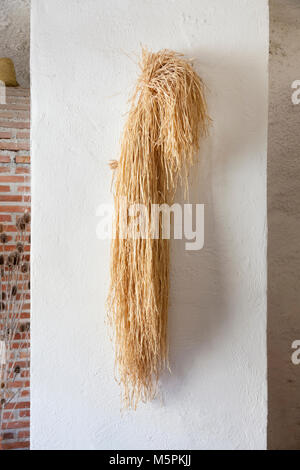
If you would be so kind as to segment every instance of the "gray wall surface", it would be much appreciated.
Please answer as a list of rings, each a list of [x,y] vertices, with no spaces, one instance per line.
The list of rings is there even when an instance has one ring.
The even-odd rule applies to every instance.
[[[30,79],[29,68],[30,58],[29,60],[30,28],[30,0],[0,0],[0,57],[10,57],[14,62],[17,75],[17,79],[20,85],[24,87],[29,87]]]
[[[300,0],[270,0],[270,58],[269,71],[270,75],[268,161],[268,363],[269,369],[268,384],[269,396],[268,445],[270,449],[300,449],[300,365],[294,365],[291,360],[292,350],[291,345],[294,340],[300,340],[300,205],[300,193],[299,189],[300,177],[300,104],[293,105],[291,98],[293,91],[291,84],[296,80],[300,80]]]

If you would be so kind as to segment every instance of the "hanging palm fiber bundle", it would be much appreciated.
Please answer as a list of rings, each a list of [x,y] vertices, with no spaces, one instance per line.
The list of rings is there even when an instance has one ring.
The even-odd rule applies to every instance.
[[[179,181],[187,191],[189,169],[195,163],[201,137],[206,135],[210,121],[204,96],[204,84],[195,71],[190,61],[184,59],[182,55],[170,50],[162,50],[154,54],[143,49],[140,66],[141,70],[134,93],[130,101],[130,109],[123,133],[119,161],[112,161],[111,166],[114,171],[114,202],[115,206],[114,235],[111,247],[111,276],[108,300],[109,319],[113,328],[116,354],[116,367],[119,380],[122,386],[122,395],[125,407],[136,408],[138,402],[151,400],[156,394],[159,375],[168,364],[167,324],[169,291],[169,240],[162,237],[160,228],[159,237],[155,239],[151,236],[149,226],[147,238],[124,237],[121,216],[121,205],[125,200],[127,204],[142,204],[147,207],[149,220],[151,226],[151,204],[172,204]]]

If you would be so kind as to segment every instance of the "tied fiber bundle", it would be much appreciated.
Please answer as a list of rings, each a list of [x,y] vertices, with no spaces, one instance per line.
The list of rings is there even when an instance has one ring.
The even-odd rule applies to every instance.
[[[143,49],[140,66],[141,70],[133,96],[127,121],[124,128],[119,162],[114,161],[110,164],[114,172],[114,195],[115,211],[114,234],[111,249],[111,280],[108,300],[109,318],[114,329],[117,371],[123,390],[124,405],[135,409],[139,401],[150,401],[156,394],[159,374],[168,364],[167,324],[169,289],[169,241],[162,238],[160,221],[159,238],[151,238],[151,204],[172,204],[179,179],[187,191],[187,180],[189,168],[193,165],[199,146],[200,137],[206,135],[209,123],[202,82],[190,63],[179,54],[169,50],[162,50],[154,54]],[[147,236],[139,238],[132,236],[130,230],[124,238],[121,204],[125,200],[127,204],[142,204],[147,207],[148,217]]]

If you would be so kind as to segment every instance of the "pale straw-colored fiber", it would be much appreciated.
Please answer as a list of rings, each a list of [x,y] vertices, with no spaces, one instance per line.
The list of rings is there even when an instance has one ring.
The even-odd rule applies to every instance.
[[[172,204],[178,182],[187,190],[189,170],[196,160],[200,139],[207,134],[210,121],[204,95],[204,84],[193,68],[192,63],[176,52],[164,49],[154,54],[143,49],[140,66],[141,72],[137,82],[135,91],[130,101],[130,109],[123,133],[121,145],[120,160],[110,163],[115,175],[113,184],[115,209],[114,236],[111,247],[111,277],[108,301],[109,318],[113,328],[116,354],[116,363],[117,375],[122,387],[124,407],[136,408],[138,402],[151,400],[156,394],[159,375],[168,364],[167,320],[168,316],[169,282],[169,240],[163,239],[161,233],[158,239],[151,238],[150,229],[146,238],[123,237],[121,215],[121,205],[125,200],[129,205],[133,203],[144,204],[148,209],[149,221],[151,221],[151,204]]]

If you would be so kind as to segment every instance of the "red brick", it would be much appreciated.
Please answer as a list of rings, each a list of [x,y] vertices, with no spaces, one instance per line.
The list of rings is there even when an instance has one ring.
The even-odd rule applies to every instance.
[[[5,111],[0,111],[0,118],[9,119],[15,119],[15,120],[19,119],[23,119],[28,120],[30,117],[30,112],[28,111],[7,111],[3,110]]]
[[[0,111],[0,117],[3,118],[7,119],[11,119],[15,117],[15,113],[12,111],[7,111],[3,110],[5,111]]]
[[[10,248],[6,250],[8,251],[12,251],[16,250],[16,245],[12,244],[8,244],[5,246],[10,247]],[[30,251],[30,245],[26,245],[24,248],[25,253]],[[12,241],[12,237],[9,236],[10,241]],[[10,232],[6,229],[5,227],[5,231],[8,232]],[[22,275],[25,276],[25,274]],[[24,259],[25,261],[25,256]]]
[[[15,226],[13,225],[6,225],[5,228],[5,232],[17,232],[17,230]]]
[[[31,304],[27,303],[23,305],[23,309],[26,310],[28,309],[29,311],[30,307],[30,305]]]
[[[19,349],[20,345],[18,342],[14,342],[10,344],[10,348],[15,349]],[[23,349],[28,348],[29,348],[30,344],[28,343],[23,343],[22,341],[22,345]],[[23,385],[25,386],[29,386],[24,383]]]
[[[2,429],[14,429],[27,428],[31,425],[30,424],[29,420],[25,421],[12,421],[4,422],[2,426]]]
[[[11,139],[12,137],[12,133],[10,132],[1,132],[0,130],[0,139]]]
[[[16,246],[15,245],[7,244],[6,244],[4,248],[4,251],[7,252],[11,252],[15,250],[16,248]],[[10,235],[8,238],[9,243],[11,240],[12,242],[12,238]]]
[[[28,378],[30,375],[30,371],[28,370],[23,370],[25,371],[21,371],[21,377],[26,378]]]
[[[30,386],[29,381],[20,381],[14,380],[16,381],[8,382],[7,383],[7,388],[28,388]],[[19,346],[18,347],[19,349]]]
[[[0,166],[0,173],[4,174],[5,173],[10,174],[11,170],[10,166]]]
[[[26,97],[30,96],[30,92],[29,88],[19,87],[7,87],[6,90],[6,96],[24,96]]]
[[[24,182],[25,178],[22,176],[17,176],[13,175],[1,176],[0,174],[0,183],[3,182],[13,182],[11,183],[18,182]]]
[[[6,94],[11,96],[12,95],[17,95],[28,96],[30,95],[30,91],[29,88],[18,86],[20,87],[12,87],[6,88]]]
[[[27,103],[28,98],[29,100],[29,95],[17,94],[12,94],[7,92],[6,95],[6,103],[3,104],[10,104],[8,105],[14,104],[10,101],[16,100],[18,104],[23,100],[25,100],[26,101],[22,103],[29,105],[30,108],[30,103]],[[8,88],[5,90],[9,90]]]
[[[30,165],[30,156],[23,153],[28,154],[30,134],[30,117],[29,94],[28,90],[17,89],[9,91],[8,104],[0,106],[0,165],[0,203],[0,220],[5,226],[5,230],[9,235],[9,243],[4,247],[7,253],[16,249],[16,243],[20,238],[16,231],[15,222],[18,215],[23,213],[24,209],[30,201],[30,168],[26,165]],[[13,340],[12,349],[8,355],[10,366],[17,365],[21,366],[21,371],[15,378],[14,374],[9,374],[9,386],[14,390],[21,386],[20,399],[26,402],[11,403],[5,407],[5,417],[10,419],[5,422],[6,432],[6,441],[2,443],[2,448],[28,448],[30,415],[30,403],[29,399],[30,393],[30,372],[29,368],[30,362],[29,348],[30,344],[30,332],[21,332],[18,328]],[[26,303],[22,308],[20,325],[30,321],[30,291],[26,289],[23,297]],[[26,240],[24,258],[30,262],[30,245]],[[29,277],[25,275],[23,280],[18,282],[19,292]],[[15,360],[16,352],[21,345],[20,355],[16,363],[10,362]],[[14,157],[7,155],[9,151],[17,152]],[[27,241],[30,230],[30,224],[25,235]],[[16,163],[15,168],[10,167],[8,163]],[[7,290],[8,286],[5,282],[2,290]],[[17,292],[17,299],[21,298]],[[11,415],[9,410],[14,410]],[[16,186],[9,183],[17,183]],[[10,434],[12,438],[8,439]]]
[[[19,163],[30,163],[30,156],[16,156],[16,161],[17,165]]]
[[[13,205],[9,206],[1,205],[0,208],[0,212],[3,213],[3,212],[6,213],[6,212],[9,213],[14,212],[23,213],[26,208],[25,206],[16,205],[16,206]]]
[[[13,338],[16,341],[28,339],[27,334],[25,333],[16,333]],[[5,288],[4,290],[6,290]]]
[[[6,98],[6,103],[10,105],[13,104],[17,105],[21,104],[28,105],[30,104],[30,98],[21,96],[14,95],[16,96],[8,95]]]
[[[20,439],[29,438],[30,434],[30,431],[19,431],[18,434],[18,438]]]
[[[14,402],[8,403],[10,404],[5,405],[5,409],[23,409],[30,408],[30,402],[28,401],[24,401],[22,402],[18,402],[17,404]],[[21,369],[21,370],[26,368],[27,366],[28,368],[28,362],[26,361],[16,361],[18,362],[14,365],[19,365]],[[12,367],[14,363],[10,362],[8,367]]]
[[[11,222],[11,217],[10,215],[6,215],[0,214],[0,222]]]
[[[7,202],[21,202],[22,200],[22,196],[18,195],[0,195],[0,201],[2,202],[6,201]],[[0,212],[1,210],[1,205],[0,207]]]
[[[17,189],[18,192],[28,192],[30,191],[30,187],[28,186],[18,186]]]
[[[22,289],[21,288],[24,283],[23,282],[23,280],[19,282],[18,283],[18,289]],[[7,290],[7,283],[4,284],[3,282],[2,287],[3,285],[3,290]],[[25,290],[27,290],[26,288]]]
[[[11,161],[11,160],[10,156],[6,155],[0,155],[0,163],[10,163]]]
[[[26,351],[28,350],[24,351],[26,350],[18,352],[18,357],[19,355],[20,359],[29,360],[30,356],[30,354]],[[28,314],[28,320],[30,319],[30,315],[28,312],[27,316]],[[24,315],[21,315],[21,319],[23,316]]]
[[[9,121],[0,121],[0,127],[15,129],[30,129],[30,122]]]
[[[8,150],[13,151],[26,150],[30,150],[30,144],[26,142],[20,142],[16,143],[8,142],[3,141],[5,142],[0,141],[0,150]]]
[[[16,136],[18,140],[19,139],[30,139],[30,132],[17,132]]]
[[[8,433],[4,433],[3,436],[3,440],[7,440],[14,439],[14,433],[10,432]],[[26,435],[25,437],[27,437]]]
[[[0,444],[1,448],[4,450],[22,449],[29,449],[30,445],[28,441],[18,441],[20,442],[16,442]]]
[[[30,174],[30,168],[26,167],[17,167],[15,173],[16,174]]]
[[[0,104],[0,110],[27,110],[29,109],[29,105],[27,104],[13,104],[10,103],[6,104]]]

